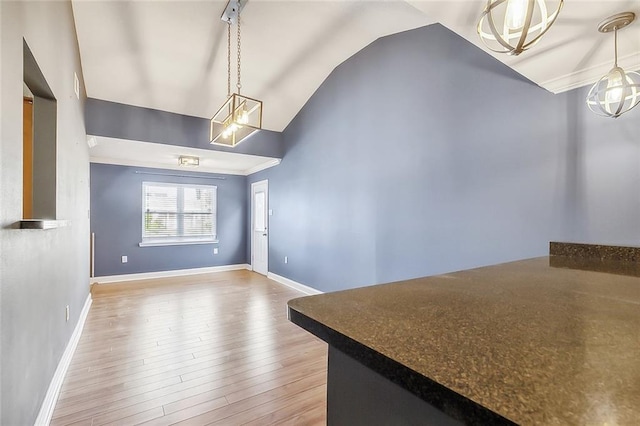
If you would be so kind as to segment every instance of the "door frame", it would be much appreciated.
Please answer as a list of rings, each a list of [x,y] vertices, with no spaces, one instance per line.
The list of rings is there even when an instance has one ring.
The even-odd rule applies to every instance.
[[[267,231],[267,248],[266,253],[267,275],[269,272],[269,236],[270,232],[269,213],[269,190],[268,179],[263,179],[265,180],[258,181],[251,184],[250,198],[251,197],[250,219],[249,223],[250,227],[251,249],[250,258],[252,271],[254,267],[254,252],[255,248],[254,235],[254,216],[255,212],[254,199],[255,187],[258,185],[264,184],[266,189],[265,192],[266,225]]]

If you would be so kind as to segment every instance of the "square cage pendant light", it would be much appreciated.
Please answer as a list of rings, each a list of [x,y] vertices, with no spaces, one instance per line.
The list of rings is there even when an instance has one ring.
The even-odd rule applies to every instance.
[[[227,34],[227,100],[211,119],[210,124],[210,143],[223,146],[234,147],[262,128],[262,118],[263,102],[240,94],[241,86],[241,25],[240,12],[247,0],[229,0],[221,17],[228,25]],[[234,22],[237,27],[237,93],[231,93],[231,27]]]
[[[230,147],[234,147],[262,128],[262,102],[236,93],[233,93],[213,117],[210,123],[210,142],[212,144]]]

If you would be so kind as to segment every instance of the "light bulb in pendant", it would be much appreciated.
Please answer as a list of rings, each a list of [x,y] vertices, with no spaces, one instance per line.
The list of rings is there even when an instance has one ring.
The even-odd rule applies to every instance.
[[[624,93],[624,87],[623,83],[624,73],[620,68],[614,68],[609,74],[607,78],[606,101],[608,103],[618,103],[622,100]]]
[[[248,113],[246,110],[242,110],[237,121],[241,124],[247,124],[249,121]]]
[[[507,4],[505,21],[508,28],[512,30],[516,30],[522,28],[525,22],[528,8],[528,0],[508,0]]]

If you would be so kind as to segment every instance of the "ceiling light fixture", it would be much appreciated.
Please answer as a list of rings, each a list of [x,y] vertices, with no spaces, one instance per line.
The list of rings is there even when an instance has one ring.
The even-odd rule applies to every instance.
[[[195,156],[184,156],[180,155],[178,160],[178,164],[181,166],[188,166],[195,167],[199,166],[199,157]]]
[[[563,5],[564,0],[553,0],[558,5],[553,9],[549,9],[547,0],[488,0],[477,26],[477,31],[481,39],[488,49],[500,53],[505,53],[516,56],[536,44],[554,23]],[[554,10],[551,14],[549,10]]]
[[[262,102],[258,100],[247,97],[240,94],[241,88],[241,27],[240,10],[247,1],[229,0],[221,18],[228,25],[227,38],[227,72],[227,99],[210,121],[210,140],[211,144],[234,147],[262,128]],[[237,28],[237,93],[231,93],[231,26],[235,21]]]
[[[590,110],[597,114],[608,117],[616,118],[632,109],[640,103],[640,74],[636,72],[625,72],[618,64],[618,42],[617,31],[629,25],[634,21],[636,16],[633,12],[624,12],[610,17],[601,22],[598,27],[598,31],[605,33],[614,32],[614,48],[615,52],[614,67],[591,88],[587,97],[587,104]]]

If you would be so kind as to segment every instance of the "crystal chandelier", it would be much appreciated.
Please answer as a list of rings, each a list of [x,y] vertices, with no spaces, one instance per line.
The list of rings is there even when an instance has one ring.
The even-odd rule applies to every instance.
[[[609,72],[593,85],[588,94],[586,102],[591,111],[602,116],[616,118],[640,104],[640,74],[636,72],[625,72],[618,64],[618,42],[617,31],[631,24],[635,19],[635,14],[631,12],[625,12],[609,17],[600,23],[598,30],[603,33],[614,32],[614,47],[615,53],[614,66]]]
[[[241,29],[240,10],[246,2],[241,4],[240,0],[229,0],[221,19],[227,23],[227,99],[210,121],[210,144],[234,147],[262,128],[262,102],[258,100],[241,95]],[[231,93],[231,28],[234,20],[237,28],[237,93]]]
[[[550,9],[547,4],[549,0],[488,0],[477,26],[477,31],[484,44],[492,51],[516,56],[536,44],[554,23],[563,5],[564,0],[553,0],[556,8]]]

